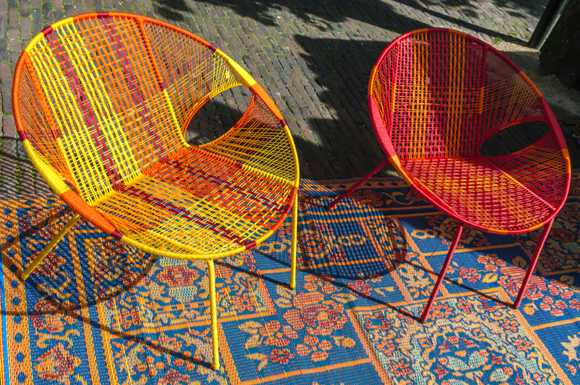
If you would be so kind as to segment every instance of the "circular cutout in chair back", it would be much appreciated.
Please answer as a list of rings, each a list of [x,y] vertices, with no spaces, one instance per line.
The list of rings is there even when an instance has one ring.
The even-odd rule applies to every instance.
[[[189,143],[193,145],[200,145],[211,141],[223,135],[241,119],[248,106],[251,102],[251,93],[244,87],[238,87],[227,90],[206,102],[191,119],[186,129],[186,138]]]
[[[517,124],[495,133],[482,144],[480,151],[481,155],[486,156],[495,156],[508,155],[518,151],[522,150],[535,143],[546,135],[550,128],[543,122],[526,122],[528,123]]]

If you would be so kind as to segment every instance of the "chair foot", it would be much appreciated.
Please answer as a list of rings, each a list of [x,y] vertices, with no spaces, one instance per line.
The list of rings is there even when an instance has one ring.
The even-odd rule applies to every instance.
[[[211,319],[212,348],[213,353],[212,362],[212,369],[217,370],[220,368],[219,351],[218,327],[217,310],[217,300],[215,284],[215,265],[213,260],[208,260],[209,280],[210,307]]]
[[[389,161],[385,159],[363,178],[355,183],[346,191],[337,197],[327,206],[327,210],[333,209],[336,205],[336,204],[346,197],[351,194],[356,190],[363,184],[375,175],[386,167]]]
[[[527,290],[527,287],[539,260],[539,257],[544,246],[555,219],[553,219],[545,225],[537,244],[530,264],[527,270],[523,280],[522,286],[521,286],[513,305],[514,310],[515,309],[519,308]]]
[[[27,266],[21,276],[25,280],[27,280],[32,272],[37,268],[48,255],[59,243],[78,221],[81,217],[76,213],[64,226],[59,233],[56,234],[42,251],[38,253],[35,257]]]
[[[296,288],[296,280],[297,258],[297,239],[298,217],[298,190],[296,193],[294,200],[292,214],[292,234],[291,257],[291,271],[289,287],[293,290]]]
[[[463,230],[463,225],[458,225],[454,238],[451,244],[444,262],[436,282],[429,299],[423,310],[419,320],[422,324],[427,320],[429,313],[442,284],[447,271],[453,256],[454,252],[461,237]]]

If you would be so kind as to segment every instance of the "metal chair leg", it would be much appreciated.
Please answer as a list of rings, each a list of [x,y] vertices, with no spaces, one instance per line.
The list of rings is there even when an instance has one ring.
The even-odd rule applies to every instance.
[[[294,199],[292,215],[292,234],[291,257],[291,268],[290,285],[289,283],[290,288],[294,290],[296,286],[296,280],[297,258],[297,239],[298,217],[298,191]]]
[[[329,210],[333,209],[337,203],[346,197],[351,194],[356,190],[363,184],[379,172],[387,166],[389,160],[385,160],[378,165],[373,170],[360,180],[353,184],[348,190],[341,194],[330,203],[327,207],[328,211]]]
[[[425,322],[429,314],[430,310],[439,291],[453,256],[454,252],[463,232],[463,226],[459,224],[456,233],[448,251],[447,255],[429,299],[420,317],[420,322]]]
[[[513,306],[516,310],[520,305],[526,292],[528,284],[536,267],[541,253],[553,224],[554,220],[553,218],[550,222],[545,225],[542,233],[541,234],[535,249],[533,257],[524,277],[522,285],[519,291]]]
[[[34,259],[30,262],[22,274],[22,278],[25,280],[29,278],[30,275],[38,266],[59,243],[78,221],[81,217],[76,213],[65,225],[60,232],[55,235],[44,249],[36,255]]]
[[[218,326],[217,313],[217,303],[215,283],[216,278],[215,275],[215,265],[213,260],[208,260],[209,280],[210,303],[211,323],[212,344],[213,350],[212,369],[217,370],[220,368],[219,351]]]

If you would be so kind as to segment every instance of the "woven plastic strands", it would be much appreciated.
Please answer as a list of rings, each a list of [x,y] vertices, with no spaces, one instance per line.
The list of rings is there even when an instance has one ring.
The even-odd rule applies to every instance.
[[[52,166],[98,214],[91,212],[90,216],[103,215],[101,222],[135,244],[163,255],[216,257],[253,246],[278,228],[290,210],[297,189],[298,169],[294,144],[284,121],[267,95],[247,74],[232,70],[232,60],[208,43],[184,31],[147,18],[117,14],[83,15],[55,24],[34,40],[23,55],[24,66],[17,81],[20,131],[45,163]],[[237,124],[220,138],[200,147],[191,146],[185,141],[184,132],[190,121],[205,103],[223,91],[242,84],[254,92],[249,107]]]
[[[230,88],[240,85],[238,81],[224,60],[213,50],[201,44],[192,44],[191,38],[176,31],[169,30],[163,26],[145,22],[144,28],[156,65],[159,81],[166,86],[172,103],[175,108],[175,113],[178,123],[183,127],[207,100]]]
[[[396,151],[401,159],[446,156],[469,155],[477,154],[485,138],[493,134],[489,131],[527,116],[542,115],[539,96],[513,68],[498,57],[484,45],[464,34],[436,30],[415,33],[404,38],[384,57],[372,84],[373,94],[383,116]]]
[[[89,203],[94,202],[111,193],[113,187],[120,183],[127,183],[139,176],[142,169],[176,151],[184,145],[180,122],[176,118],[159,77],[149,50],[142,21],[132,18],[110,17],[80,19],[69,23],[64,23],[32,46],[28,53],[35,71],[29,75],[38,77],[44,95],[48,97],[49,114],[55,118],[59,131],[56,141],[63,153],[82,197]],[[197,78],[202,83],[207,79],[211,79],[213,66],[211,55],[207,58],[209,65],[195,67],[200,73]],[[194,103],[208,91],[190,81],[190,89],[201,89],[187,95]],[[197,43],[198,49],[211,52],[207,47]],[[141,130],[146,131],[148,135],[141,135]],[[219,88],[220,84],[212,83]]]
[[[43,155],[44,160],[51,164],[64,176],[70,180],[70,174],[64,158],[58,146],[57,140],[61,136],[59,128],[53,118],[49,108],[48,102],[37,79],[29,57],[25,55],[23,58],[24,62],[24,67],[18,87],[23,102],[20,103],[21,113],[21,123],[25,131],[27,136],[39,153]]]
[[[265,171],[267,175],[292,184],[296,174],[296,170],[292,154],[282,150],[287,147],[288,139],[286,132],[281,129],[284,123],[271,114],[259,97],[254,96],[247,111],[227,135],[214,142],[202,147],[207,150],[242,162],[245,168],[258,172]],[[261,133],[256,136],[256,132]]]
[[[449,30],[432,29],[415,31],[399,38],[385,51],[377,63],[369,84],[371,108],[374,113],[376,134],[384,149],[402,174],[432,201],[453,216],[478,228],[495,232],[522,232],[536,228],[556,213],[566,197],[569,181],[569,160],[561,132],[540,92],[519,69],[492,47],[463,33]],[[480,149],[487,140],[500,131],[516,124],[535,121],[547,123],[551,128],[540,140],[517,152],[500,156],[483,156]]]
[[[228,249],[246,245],[252,240],[264,237],[288,209],[296,171],[291,153],[287,151],[288,139],[278,120],[263,105],[259,98],[255,97],[249,107],[235,127],[222,137],[200,148],[186,149],[172,156],[165,162],[147,170],[147,175],[131,186],[98,206],[101,211],[114,213],[112,220],[118,228],[141,242],[166,248],[176,254],[189,249],[201,254],[218,254]],[[183,237],[183,231],[197,234],[195,237]]]

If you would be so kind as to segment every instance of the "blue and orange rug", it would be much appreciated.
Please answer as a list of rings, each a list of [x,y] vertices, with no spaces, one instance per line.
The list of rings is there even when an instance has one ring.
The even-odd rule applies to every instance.
[[[412,316],[420,313],[454,232],[455,224],[418,198],[397,178],[374,179],[330,213],[323,206],[347,186],[344,182],[304,182],[300,212],[299,284],[296,293],[288,290],[289,225],[255,251],[223,260],[217,265],[222,369],[216,372],[209,368],[210,352],[208,282],[204,264],[152,257],[117,243],[82,222],[25,284],[18,277],[23,267],[72,213],[47,194],[31,193],[28,189],[12,185],[19,198],[0,197],[0,250],[3,260],[0,282],[2,338],[0,342],[1,384],[250,384],[570,384],[580,382],[580,179],[577,175],[573,184],[576,188],[554,227],[526,299],[517,312],[501,302],[514,299],[537,234],[518,238],[487,235],[476,231],[466,231],[439,299],[428,322],[421,326]]]

